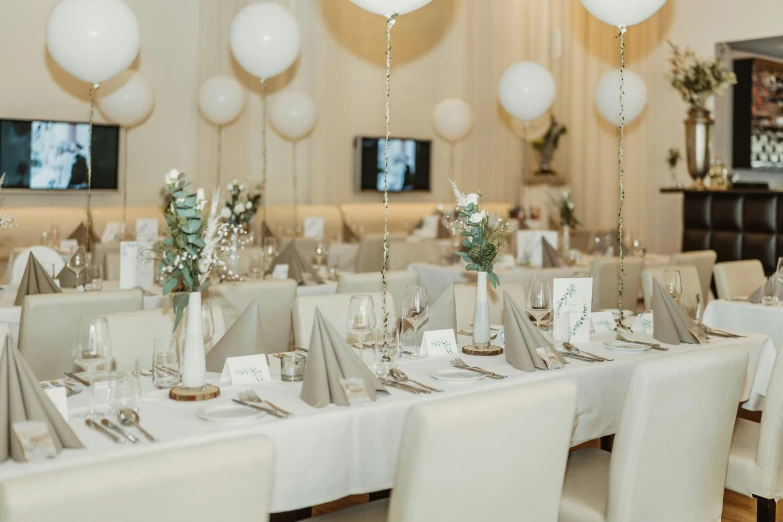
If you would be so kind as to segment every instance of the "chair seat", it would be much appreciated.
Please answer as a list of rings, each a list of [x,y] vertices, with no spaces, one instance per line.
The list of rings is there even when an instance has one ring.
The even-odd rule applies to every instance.
[[[761,424],[743,419],[737,419],[734,429],[730,452],[726,483],[726,489],[751,497],[753,492],[751,490],[752,475],[755,464],[756,451],[760,433]]]
[[[306,519],[321,522],[386,522],[389,506],[389,499],[380,500],[362,504],[323,515]]]
[[[609,483],[609,470],[611,454],[596,448],[587,448],[580,450],[572,451],[569,456],[567,465],[561,502],[559,522],[605,522],[604,514],[607,502]]]

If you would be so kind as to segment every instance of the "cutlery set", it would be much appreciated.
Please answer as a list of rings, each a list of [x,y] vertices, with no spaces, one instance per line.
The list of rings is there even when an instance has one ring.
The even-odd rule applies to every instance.
[[[268,401],[262,399],[252,390],[244,390],[239,392],[238,399],[232,399],[232,401],[243,406],[258,410],[279,418],[284,419],[292,414]]]
[[[409,378],[403,371],[397,368],[395,368],[390,370],[389,375],[387,376],[380,377],[381,382],[387,386],[406,391],[410,393],[419,394],[423,393],[428,394],[434,392],[442,392],[443,390],[437,389]]]
[[[574,345],[566,341],[563,345],[564,351],[558,352],[565,357],[566,357],[593,363],[594,362],[604,362],[613,361],[613,359],[609,359],[604,357],[598,356],[589,352],[582,351]]]
[[[462,359],[458,357],[450,361],[451,366],[484,374],[485,375],[490,378],[499,380],[505,378],[506,376],[498,374],[494,372],[480,368],[467,365]]]
[[[139,443],[141,439],[125,428],[134,427],[146,438],[151,442],[156,442],[157,440],[139,425],[139,416],[137,412],[131,409],[121,409],[117,416],[118,421],[120,425],[107,418],[103,418],[99,422],[94,419],[89,418],[85,420],[87,426],[101,433],[109,438],[116,443],[123,443],[127,440],[133,444]]]
[[[637,345],[646,346],[652,349],[660,351],[668,351],[668,348],[660,346],[660,344],[633,340],[628,339],[620,334],[616,334],[616,340],[628,343]]]

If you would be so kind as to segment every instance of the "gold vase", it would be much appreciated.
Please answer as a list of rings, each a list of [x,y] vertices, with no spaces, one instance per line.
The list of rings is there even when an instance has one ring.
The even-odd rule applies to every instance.
[[[704,189],[703,179],[709,172],[712,155],[712,138],[714,121],[709,110],[701,108],[691,108],[688,112],[688,117],[685,121],[687,162],[688,171],[693,181],[692,189]]]

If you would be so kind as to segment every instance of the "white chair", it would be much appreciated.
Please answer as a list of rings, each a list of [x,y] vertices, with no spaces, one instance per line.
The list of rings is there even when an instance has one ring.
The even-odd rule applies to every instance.
[[[88,463],[5,480],[0,483],[0,501],[3,522],[25,522],[51,520],[63,522],[157,522],[186,520],[190,522],[213,522],[217,520],[229,520],[233,522],[256,522],[267,520],[272,497],[275,455],[272,441],[265,436],[252,435],[223,441],[197,444],[181,448],[163,448],[156,451],[137,452],[119,459],[93,459]]]
[[[222,310],[226,330],[229,329],[255,298],[258,302],[260,318],[264,341],[264,352],[269,353],[287,351],[290,345],[291,329],[291,310],[296,294],[297,284],[293,279],[274,281],[248,281],[236,283],[228,282],[210,287],[208,291],[208,297],[212,302],[213,306],[219,306]]]
[[[557,379],[539,383],[516,385],[500,390],[431,402],[413,407],[406,418],[391,499],[373,502],[312,519],[319,522],[356,521],[423,522],[441,521],[458,522],[490,521],[495,522],[517,521],[556,522],[564,472],[575,412],[576,387],[571,380]]]
[[[705,250],[701,251],[693,251],[676,253],[671,255],[669,262],[670,265],[683,266],[683,265],[696,267],[701,285],[701,293],[704,303],[708,303],[708,299],[711,294],[711,284],[713,275],[713,271],[717,257],[717,253],[712,250]]]
[[[652,359],[638,363],[634,369],[626,394],[612,453],[593,448],[577,450],[571,453],[568,461],[560,511],[560,522],[717,522],[721,520],[723,492],[732,430],[748,362],[747,351],[736,346],[695,351],[672,357]]]
[[[764,284],[766,280],[762,264],[759,260],[732,261],[731,262],[717,263],[714,268],[715,285],[718,299],[728,299],[736,297],[748,297]]]
[[[505,292],[520,306],[524,308],[527,306],[526,289],[522,283],[511,281],[503,281],[497,288],[493,288],[491,284],[488,284],[488,295],[490,319],[491,324],[503,324],[503,293]],[[455,300],[457,319],[457,330],[472,329],[477,288],[476,283],[461,283],[454,285]]]
[[[591,275],[593,279],[593,310],[614,309],[618,307],[618,299],[620,272],[620,257],[598,257],[591,263]],[[638,257],[625,257],[624,261],[625,271],[623,297],[623,308],[636,312],[638,299],[640,293],[641,273],[644,263],[643,259]]]
[[[293,318],[295,346],[308,348],[314,321],[316,308],[318,308],[324,316],[336,329],[343,337],[347,336],[346,325],[351,298],[357,294],[336,294],[332,295],[311,296],[295,298],[293,306]],[[374,309],[376,317],[376,326],[383,326],[382,293],[365,293],[373,298]],[[390,316],[389,322],[393,326],[395,305],[393,296],[387,292],[387,306]]]
[[[21,252],[14,260],[12,268],[11,284],[19,284],[22,280],[27,263],[32,253],[42,266],[47,267],[53,265],[55,277],[66,265],[59,253],[52,249],[44,246],[33,246]]]
[[[706,305],[706,297],[701,294],[702,290],[697,269],[692,266],[681,265],[683,266],[659,266],[643,269],[641,274],[642,288],[645,310],[651,310],[653,297],[653,279],[662,282],[664,270],[679,270],[682,283],[682,296],[699,294],[701,295],[702,311]]]
[[[439,247],[434,239],[427,239],[418,241],[398,241],[390,242],[389,249],[389,270],[407,270],[410,264],[415,263],[424,263],[439,264]]]
[[[371,273],[358,273],[354,274],[344,273],[340,275],[336,293],[341,294],[350,294],[354,295],[359,294],[378,293],[382,293],[382,274],[378,272]],[[408,285],[416,285],[418,282],[418,275],[416,272],[404,270],[405,271],[391,271],[387,272],[387,283],[388,293],[392,295],[395,305],[394,313],[398,316],[401,314],[406,289]]]
[[[76,370],[73,357],[73,348],[82,329],[87,329],[96,317],[110,313],[140,310],[143,308],[143,294],[141,288],[130,290],[33,295],[25,297],[22,307],[19,334],[19,349],[33,372],[39,380],[57,379],[63,377],[63,373]]]

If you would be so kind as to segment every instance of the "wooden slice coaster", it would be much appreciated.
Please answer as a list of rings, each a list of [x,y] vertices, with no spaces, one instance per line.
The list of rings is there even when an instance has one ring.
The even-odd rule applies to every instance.
[[[175,387],[170,390],[169,394],[169,398],[178,401],[185,401],[190,402],[210,400],[220,396],[220,390],[218,387],[208,384],[202,389],[188,389],[180,387]]]
[[[481,348],[474,345],[468,345],[463,347],[462,348],[462,352],[469,355],[482,356],[495,356],[503,354],[503,348],[497,346],[491,345],[486,348]]]

